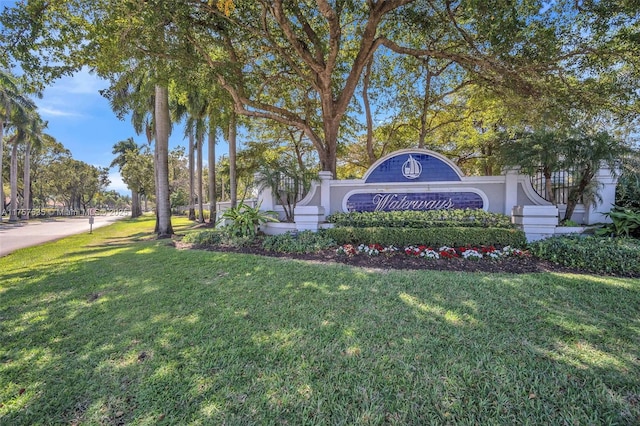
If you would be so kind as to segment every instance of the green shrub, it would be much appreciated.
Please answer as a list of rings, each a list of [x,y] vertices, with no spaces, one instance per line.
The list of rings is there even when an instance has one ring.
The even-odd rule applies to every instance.
[[[561,226],[568,227],[576,227],[580,226],[578,223],[572,220],[566,220],[561,223]]]
[[[325,230],[326,235],[333,239],[339,244],[380,244],[384,246],[393,245],[399,247],[421,244],[436,247],[445,246],[465,246],[469,245],[476,246],[486,245],[524,247],[526,243],[525,234],[521,230],[498,228],[447,227],[443,228],[402,228],[380,227],[363,228],[355,227],[337,227]]]
[[[335,213],[327,217],[327,221],[338,227],[344,226],[364,228],[371,227],[423,228],[428,227],[473,227],[496,228],[515,228],[509,216],[502,214],[492,213],[479,209],[451,210],[409,211],[390,211]]]
[[[529,245],[530,252],[535,256],[562,265],[596,273],[633,274],[640,274],[640,242],[632,239],[590,236],[586,237],[574,236],[558,236],[535,242]]]
[[[228,227],[232,235],[239,237],[253,238],[256,234],[257,228],[262,224],[269,222],[278,222],[276,213],[272,211],[264,211],[260,210],[260,206],[252,207],[241,202],[237,207],[228,209],[223,212],[221,220],[227,219],[232,222]]]
[[[210,246],[223,245],[233,247],[245,247],[253,243],[254,238],[250,236],[239,236],[233,233],[231,229],[227,227],[224,228],[204,230],[191,232],[185,235],[182,240],[183,242],[197,245]]]
[[[606,225],[602,228],[596,231],[596,235],[603,236],[640,237],[640,211],[629,208],[614,206],[611,211],[604,214],[612,220],[612,223]]]
[[[213,245],[220,244],[223,239],[223,234],[226,234],[221,230],[216,229],[214,230],[206,230],[190,232],[183,237],[182,242],[200,245]]]
[[[328,248],[334,247],[337,243],[323,232],[301,231],[303,232],[293,233],[288,232],[284,234],[269,236],[265,237],[263,241],[263,249],[270,251],[289,253],[315,253]]]

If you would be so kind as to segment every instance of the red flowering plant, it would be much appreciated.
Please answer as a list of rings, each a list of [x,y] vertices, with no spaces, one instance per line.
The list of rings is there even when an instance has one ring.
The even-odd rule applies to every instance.
[[[436,250],[431,247],[424,245],[410,245],[401,250],[393,246],[383,246],[379,244],[361,244],[357,246],[350,244],[346,244],[339,247],[335,252],[340,255],[353,256],[363,253],[369,256],[377,256],[381,254],[385,254],[390,255],[400,251],[409,256],[430,259],[449,259],[462,258],[470,260],[477,260],[485,258],[490,259],[499,259],[503,257],[518,257],[527,256],[528,252],[508,246],[501,249],[491,246],[482,246],[478,247],[468,246],[451,247],[447,246],[443,246]]]
[[[336,254],[341,255],[345,255],[350,257],[355,255],[359,253],[356,247],[351,244],[345,244],[341,246],[339,246],[336,250]]]
[[[443,246],[439,248],[439,254],[441,258],[446,259],[458,258],[460,256],[453,247]]]
[[[441,258],[437,251],[430,247],[423,245],[418,246],[409,246],[404,249],[405,254],[411,256],[436,259]]]

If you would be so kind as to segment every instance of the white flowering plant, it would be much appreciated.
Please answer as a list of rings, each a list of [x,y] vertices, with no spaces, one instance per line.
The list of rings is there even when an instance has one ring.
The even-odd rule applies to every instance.
[[[456,247],[442,246],[436,249],[425,245],[411,245],[402,249],[392,246],[385,247],[379,244],[362,244],[358,245],[346,244],[339,247],[336,251],[337,254],[349,256],[354,256],[360,254],[365,254],[369,256],[377,256],[381,254],[386,254],[403,253],[408,256],[429,259],[450,259],[461,258],[469,260],[477,260],[484,259],[495,260],[507,257],[522,257],[530,255],[527,251],[509,246],[499,249],[493,246],[487,246],[473,247],[469,246],[461,247]]]

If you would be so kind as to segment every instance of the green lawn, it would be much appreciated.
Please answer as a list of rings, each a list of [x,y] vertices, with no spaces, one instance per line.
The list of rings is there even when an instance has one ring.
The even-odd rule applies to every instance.
[[[176,250],[167,240],[156,241],[147,238],[153,227],[152,217],[120,223],[39,247],[22,250],[0,260],[0,424],[362,424],[640,424],[640,280],[561,274],[499,275],[417,271],[385,272],[245,255]],[[180,219],[173,221],[184,229],[188,222]]]

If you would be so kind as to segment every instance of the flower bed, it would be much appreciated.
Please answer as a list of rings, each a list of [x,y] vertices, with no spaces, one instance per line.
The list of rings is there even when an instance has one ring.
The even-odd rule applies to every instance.
[[[362,244],[358,245],[348,244],[340,245],[336,250],[336,254],[347,256],[354,256],[362,254],[370,256],[389,255],[397,253],[403,253],[408,256],[429,259],[448,259],[461,258],[470,260],[491,259],[495,260],[506,257],[524,257],[530,254],[526,251],[508,246],[499,249],[493,246],[467,247],[453,247],[443,246],[436,249],[432,247],[421,245],[415,246],[413,245],[400,249],[394,246],[389,246],[385,247],[379,244]]]

